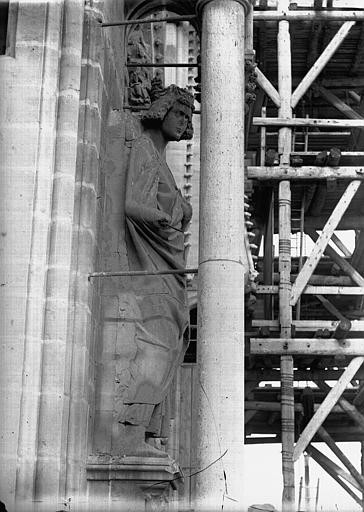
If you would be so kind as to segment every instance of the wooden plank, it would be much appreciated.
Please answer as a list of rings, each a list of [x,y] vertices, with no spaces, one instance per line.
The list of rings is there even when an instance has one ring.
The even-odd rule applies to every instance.
[[[320,82],[324,87],[337,88],[360,88],[364,86],[364,78],[360,76],[361,77],[357,77],[345,76],[347,77],[335,78],[325,78]]]
[[[281,102],[280,100],[280,96],[277,90],[259,68],[260,67],[256,67],[255,70],[257,83],[264,91],[269,97],[277,107],[280,107]]]
[[[294,381],[313,381],[317,383],[327,380],[337,380],[342,374],[343,370],[331,370],[320,369],[316,370],[295,370],[294,375]],[[280,374],[279,370],[263,369],[258,370],[246,370],[246,374],[247,378],[254,378],[259,377],[261,381],[267,382],[280,380]],[[364,369],[362,368],[356,373],[355,379],[364,378]]]
[[[343,254],[345,257],[349,258],[353,255],[352,254],[347,248],[340,238],[334,233],[332,234],[331,240]]]
[[[274,256],[274,246],[273,242],[274,232],[274,190],[272,189],[271,193],[268,218],[265,225],[264,232],[264,248],[263,246],[264,254],[263,264],[264,282],[266,284],[273,284]],[[265,297],[264,302],[264,316],[267,318],[273,318],[273,299],[270,297]]]
[[[308,332],[315,332],[318,328],[327,329],[333,331],[336,329],[340,322],[339,320],[293,320],[292,323],[297,331]],[[256,319],[252,321],[253,327],[269,327],[273,331],[279,331],[279,324],[278,320],[264,320]],[[364,320],[352,320],[351,323],[352,324],[351,329],[352,332],[360,332],[364,331]]]
[[[354,478],[358,485],[351,484],[357,488],[362,491],[364,491],[364,479],[362,475],[357,471],[355,467],[338,446],[334,440],[322,425],[318,430],[318,434],[321,439],[326,443],[331,450],[338,458],[347,469],[352,477]]]
[[[310,255],[306,261],[302,269],[299,273],[295,282],[292,287],[291,306],[295,305],[303,290],[307,284],[309,279],[313,273],[319,261],[323,255],[326,247],[339,222],[357,191],[361,183],[358,179],[350,183],[341,197],[320,235]]]
[[[325,463],[326,457],[318,450],[311,445],[307,449],[307,451],[316,462],[346,491],[360,506],[362,503],[361,499],[355,494],[347,484],[345,484],[335,471],[332,466],[333,462],[329,465]]]
[[[324,87],[320,86],[315,86],[315,91],[317,90],[323,98],[324,98],[339,111],[349,119],[364,119],[361,115],[330,91]]]
[[[329,256],[358,286],[364,286],[364,279],[350,263],[344,258],[340,255],[328,244],[325,250],[325,254]],[[311,229],[305,229],[306,233],[316,242],[319,237],[315,230]]]
[[[303,294],[315,295],[319,294],[322,295],[364,295],[364,287],[336,286],[317,286],[307,285],[304,289]],[[274,294],[278,293],[278,286],[274,285],[257,285],[256,290],[256,294]]]
[[[248,401],[245,401],[245,409],[246,411],[250,410],[259,411],[267,411],[280,412],[281,410],[281,402],[275,402],[257,401],[252,400]],[[295,407],[295,411],[302,413],[303,413],[303,408],[302,404],[295,404],[294,407]]]
[[[337,119],[303,118],[265,117],[253,117],[253,124],[257,126],[300,127],[300,126],[307,127],[313,127],[317,128],[319,127],[342,128],[340,129],[349,128],[364,128],[364,119]]]
[[[349,215],[344,216],[340,222],[337,229],[340,230],[355,230],[364,228],[364,216],[350,213],[350,217]],[[325,224],[327,220],[327,216],[323,216],[317,217],[306,216],[305,221],[305,233],[309,230],[321,230]]]
[[[341,397],[338,403],[345,413],[349,415],[351,419],[355,422],[360,429],[364,432],[364,416],[358,411],[356,407],[346,400],[345,398]],[[325,383],[327,382],[313,380],[322,391],[328,392],[331,390],[330,386]],[[357,375],[356,378],[360,378]]]
[[[364,155],[364,151],[342,151],[341,154],[342,157],[346,156],[347,157],[363,157]],[[293,151],[292,150],[291,155],[296,156],[315,156],[317,155],[317,151]]]
[[[347,339],[340,342],[332,338],[327,339],[309,338],[294,338],[289,339],[281,338],[250,338],[250,350],[251,354],[262,355],[284,354],[293,355],[322,355],[333,356],[337,355],[350,356],[361,356],[364,352],[364,339]]]
[[[303,10],[290,10],[282,12],[275,10],[270,10],[254,11],[254,22],[269,21],[278,21],[282,20],[293,21],[320,21],[318,20],[327,21],[364,21],[364,12],[361,10],[350,9],[349,11],[338,10],[324,10],[320,11],[316,10]]]
[[[295,108],[297,104],[310,87],[334,54],[348,34],[351,28],[355,25],[355,21],[345,21],[343,24],[331,40],[322,53],[310,69],[292,94],[291,103],[292,108]]]
[[[339,179],[364,180],[364,166],[341,166],[337,167],[303,166],[298,168],[289,166],[285,167],[277,166],[272,167],[264,166],[247,166],[248,179],[267,180],[316,180]]]
[[[335,305],[330,302],[327,298],[322,295],[318,294],[317,296],[316,294],[317,299],[320,301],[327,311],[328,311],[340,321],[345,321],[346,317],[341,313]]]
[[[295,447],[293,457],[294,461],[297,461],[310,442],[317,431],[329,414],[333,407],[338,401],[344,391],[364,361],[364,357],[357,357],[352,359],[338,381],[330,391],[321,404],[319,408],[306,426],[301,434]]]
[[[318,285],[325,286],[352,286],[353,282],[351,278],[347,276],[340,276],[317,274],[313,274],[308,283],[309,285],[318,286]],[[274,272],[273,277],[273,281],[277,283],[279,280],[279,274]],[[262,273],[258,273],[258,282],[260,282],[264,279]],[[291,282],[294,282],[297,277],[297,274],[291,274]],[[269,282],[265,284],[270,284]]]

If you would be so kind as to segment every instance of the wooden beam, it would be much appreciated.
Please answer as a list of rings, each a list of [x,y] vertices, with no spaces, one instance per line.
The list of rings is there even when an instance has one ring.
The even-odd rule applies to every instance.
[[[341,154],[342,157],[363,157],[364,155],[364,151],[342,151]],[[315,156],[317,155],[317,151],[293,151],[292,150],[291,155],[296,156]]]
[[[364,287],[337,286],[317,286],[307,285],[303,290],[302,294],[313,295],[364,295]],[[256,285],[256,294],[277,294],[279,286],[274,285]]]
[[[325,297],[319,294],[315,297],[320,301],[327,311],[328,311],[335,317],[340,321],[342,320],[346,320],[345,316]]]
[[[337,380],[342,374],[343,370],[322,369],[312,370],[303,369],[301,370],[294,370],[294,381],[310,381],[319,382],[333,380]],[[280,374],[279,370],[273,370],[265,368],[264,369],[246,370],[246,377],[250,379],[251,378],[256,377],[260,379],[260,381],[267,381],[267,382],[280,380]],[[356,379],[364,378],[364,370],[362,367],[355,376],[355,380]]]
[[[338,458],[347,469],[351,475],[355,480],[359,486],[354,486],[364,492],[364,478],[356,469],[351,462],[342,451],[338,446],[334,440],[322,425],[318,430],[318,434],[322,440],[326,443],[331,450]]]
[[[338,403],[343,410],[357,425],[364,433],[364,416],[358,411],[356,407],[347,400],[345,398],[341,397]],[[332,389],[326,382],[314,380],[317,386],[323,391],[328,392]]]
[[[346,77],[324,78],[320,82],[320,84],[325,87],[336,88],[360,88],[364,86],[364,78],[360,76],[361,77],[357,77],[347,76]]]
[[[335,35],[326,47],[325,49],[305,76],[292,94],[291,103],[292,108],[295,108],[297,104],[321,72],[348,34],[350,30],[355,23],[355,21],[345,21],[343,24]]]
[[[307,284],[309,279],[313,273],[326,248],[331,237],[338,225],[340,220],[344,214],[361,183],[358,179],[350,183],[341,197],[320,235],[310,255],[306,261],[302,269],[299,273],[295,282],[292,287],[291,306],[295,305],[303,290]]]
[[[353,282],[351,278],[347,276],[339,276],[319,274],[313,274],[310,279],[308,284],[315,286],[352,286]],[[273,280],[275,283],[279,282],[279,274],[274,272],[273,276]],[[291,274],[291,282],[294,282],[297,277],[297,274]],[[258,282],[261,282],[263,277],[261,273],[258,276]]]
[[[272,167],[264,166],[248,166],[247,169],[249,179],[267,180],[306,180],[341,179],[364,180],[364,166],[345,166],[335,167],[303,166],[298,168],[289,166],[285,167],[277,166]]]
[[[329,414],[333,407],[338,401],[344,391],[364,361],[364,357],[357,357],[352,359],[338,381],[330,391],[321,404],[319,408],[306,426],[301,434],[295,447],[293,457],[294,461],[297,461],[310,442],[317,431]]]
[[[331,240],[344,255],[345,257],[350,258],[351,258],[352,254],[347,248],[340,238],[334,233],[332,234]]]
[[[361,382],[359,390],[353,401],[353,405],[359,409],[364,407],[364,383],[362,382]]]
[[[350,214],[350,216],[346,215],[340,222],[337,229],[340,230],[353,230],[360,229],[364,228],[364,216],[354,214]],[[305,232],[309,229],[315,230],[322,229],[326,222],[328,217],[327,216],[313,217],[307,216],[305,219]]]
[[[324,10],[320,11],[314,10],[292,10],[281,12],[277,10],[254,11],[254,22],[269,21],[278,21],[282,20],[293,21],[364,21],[364,11],[353,9],[349,11],[335,10]]]
[[[263,411],[267,411],[280,412],[281,410],[281,402],[276,402],[258,401],[248,400],[250,401],[245,401],[245,410]],[[302,404],[295,404],[295,411],[301,413],[303,413],[303,408]]]
[[[343,482],[336,471],[335,471],[333,466],[339,467],[330,461],[330,464],[325,463],[328,458],[318,450],[311,445],[307,449],[307,453],[309,453],[314,460],[342,487],[343,487],[346,492],[360,505],[362,505],[362,501],[351,489],[348,485]]]
[[[281,360],[281,420],[283,488],[282,499],[282,512],[291,512],[295,504],[295,487],[293,455],[294,443],[294,415],[293,360],[292,356],[282,355]],[[279,271],[280,275],[279,290],[279,315],[282,338],[287,338],[291,337],[292,309],[289,302],[291,291],[290,275],[291,271],[291,189],[289,181],[281,181],[278,190],[279,246]],[[279,21],[277,38],[278,60],[278,87],[281,104],[278,111],[278,115],[287,118],[292,118],[291,102],[292,84],[291,38],[289,28],[289,21]],[[292,140],[292,131],[287,126],[279,129],[278,144],[278,150],[281,165],[289,165]],[[278,10],[288,10],[290,0],[278,0]]]
[[[305,332],[315,332],[318,328],[327,329],[331,331],[335,331],[341,320],[293,320],[292,323],[296,331]],[[270,330],[275,331],[279,331],[279,324],[278,320],[264,320],[256,319],[252,321],[253,327],[269,327]],[[351,332],[364,332],[364,320],[351,320]]]
[[[323,98],[324,98],[339,111],[349,119],[363,119],[363,117],[348,105],[329,90],[322,86],[315,86],[315,90],[317,90]]]
[[[264,232],[264,248],[263,246],[264,254],[263,268],[264,276],[264,282],[267,284],[273,284],[274,251],[273,237],[274,235],[274,190],[272,189],[271,191],[268,217],[265,225]],[[273,301],[272,297],[265,297],[264,302],[264,316],[267,318],[273,318]]]
[[[281,102],[280,100],[280,96],[277,90],[276,89],[268,79],[258,67],[256,67],[255,70],[257,83],[264,91],[277,107],[280,107]]]
[[[340,342],[332,338],[327,339],[309,338],[293,338],[289,339],[281,338],[250,338],[250,350],[251,354],[260,355],[280,355],[284,354],[291,355],[301,355],[350,356],[359,356],[364,354],[364,339],[347,339]]]
[[[257,126],[298,127],[321,127],[338,128],[342,129],[347,128],[364,128],[364,119],[338,119],[302,118],[296,117],[296,118],[272,117],[253,117],[253,124]]]
[[[364,279],[356,270],[353,266],[340,255],[328,244],[325,250],[325,254],[331,258],[358,286],[364,286]],[[306,229],[305,227],[305,232],[316,242],[319,237],[315,230],[311,229]]]

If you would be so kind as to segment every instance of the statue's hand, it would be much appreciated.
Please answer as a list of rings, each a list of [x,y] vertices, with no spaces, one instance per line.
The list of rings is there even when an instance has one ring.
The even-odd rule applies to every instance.
[[[165,215],[165,216],[157,221],[159,227],[164,228],[168,227],[171,223],[172,220],[170,216]]]

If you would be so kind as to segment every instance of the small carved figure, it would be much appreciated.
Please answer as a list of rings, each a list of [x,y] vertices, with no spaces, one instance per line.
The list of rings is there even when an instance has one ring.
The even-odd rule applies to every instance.
[[[151,85],[148,73],[144,67],[139,67],[129,73],[129,92],[128,99],[129,105],[134,106],[149,106],[151,102],[150,101],[150,93]]]
[[[130,34],[128,39],[127,62],[129,64],[140,64],[140,67],[133,68],[129,68],[128,93],[128,101],[130,106],[141,106],[148,107],[150,104],[151,73],[149,69],[143,66],[144,63],[151,61],[151,50],[150,46],[145,40],[142,28],[138,25]]]
[[[184,232],[192,216],[192,207],[183,197],[167,164],[165,153],[168,142],[191,138],[193,134],[192,122],[193,98],[189,92],[176,86],[172,85],[158,93],[158,97],[142,117],[145,132],[133,142],[127,178],[126,201],[127,249],[130,270],[148,270],[152,271],[181,269],[185,268],[184,245]],[[187,345],[188,312],[185,275],[181,273],[133,278],[132,286],[140,312],[140,318],[135,321],[135,338],[136,352],[129,369],[129,380],[125,387],[125,393],[119,413],[119,422],[125,426],[121,442],[121,455],[162,456],[167,454],[145,442],[145,435],[160,437],[160,404],[164,401],[177,367],[182,361]]]

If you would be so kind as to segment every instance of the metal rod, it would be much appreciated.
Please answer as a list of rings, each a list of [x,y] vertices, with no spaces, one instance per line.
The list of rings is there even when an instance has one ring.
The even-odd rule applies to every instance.
[[[160,18],[140,19],[133,19],[122,21],[106,23],[101,23],[101,27],[105,27],[119,26],[134,25],[150,23],[173,22],[192,21],[198,17],[195,15],[183,15],[185,16],[164,17]]]
[[[198,268],[192,268],[190,269],[169,269],[154,271],[149,270],[127,271],[116,271],[96,272],[90,273],[88,277],[89,279],[95,277],[111,277],[116,276],[120,277],[125,276],[142,276],[153,275],[151,276],[174,274],[198,274]]]
[[[201,64],[193,63],[158,63],[155,62],[151,63],[126,63],[126,66],[130,68],[143,67],[170,67],[179,68],[184,67],[193,68],[201,66],[199,65]]]
[[[136,106],[124,105],[123,108],[125,110],[141,111],[145,110],[149,110],[150,106]],[[200,115],[202,111],[198,110],[194,110],[192,114],[195,115]],[[363,154],[362,156],[364,156],[364,151]],[[344,154],[342,151],[342,155]],[[318,152],[314,153],[317,154],[317,153]]]

